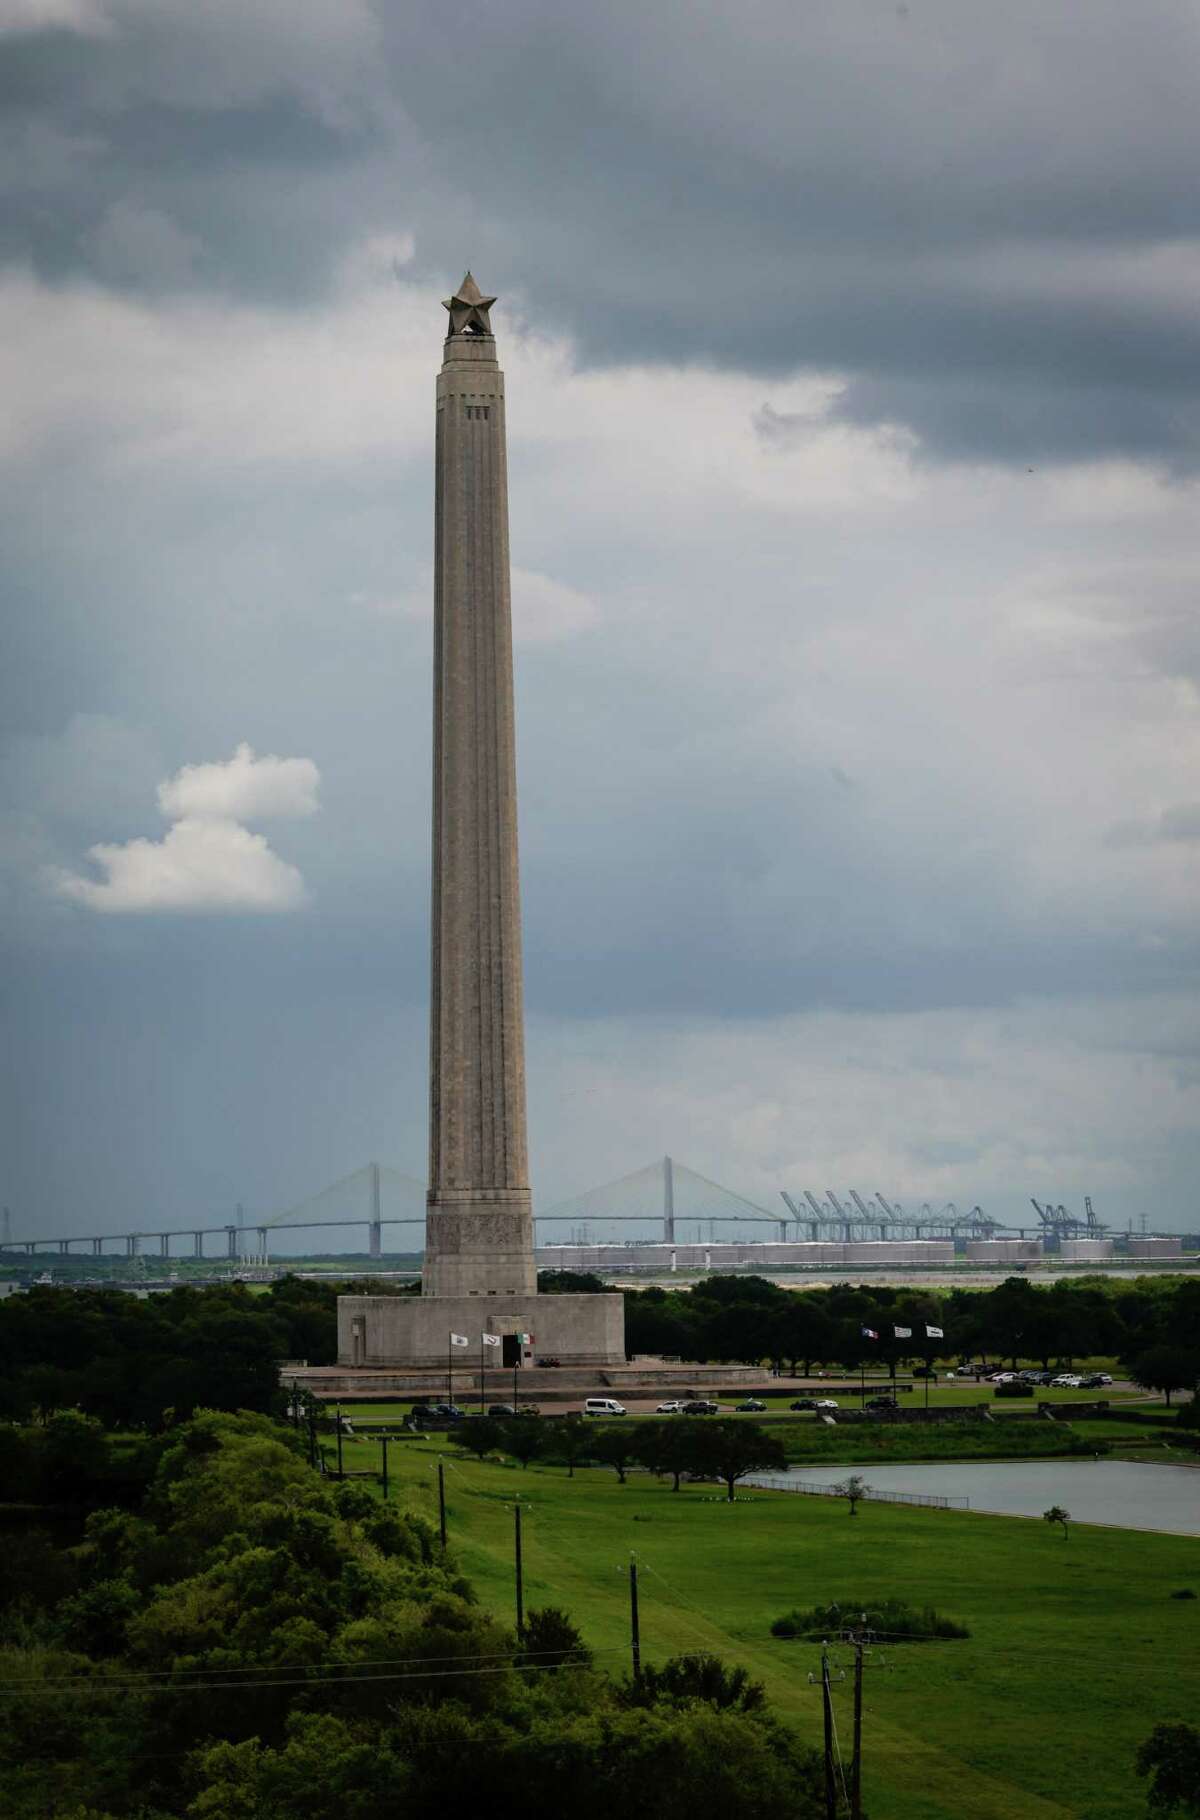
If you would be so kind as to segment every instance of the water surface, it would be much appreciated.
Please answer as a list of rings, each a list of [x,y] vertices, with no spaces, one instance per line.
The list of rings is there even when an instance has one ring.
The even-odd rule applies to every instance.
[[[855,1472],[878,1490],[968,1497],[972,1511],[1037,1518],[1054,1503],[1065,1507],[1075,1521],[1200,1536],[1200,1468],[1188,1465],[1152,1464],[1105,1460],[1093,1461],[1066,1460],[1027,1462],[839,1465],[835,1467],[798,1465],[771,1477],[818,1484],[836,1484]]]

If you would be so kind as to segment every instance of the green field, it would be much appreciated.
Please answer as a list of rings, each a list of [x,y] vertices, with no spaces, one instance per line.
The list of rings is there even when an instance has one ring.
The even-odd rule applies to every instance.
[[[1200,1584],[1200,1541],[1078,1525],[1067,1542],[1040,1522],[876,1505],[849,1520],[844,1504],[746,1490],[731,1507],[712,1486],[686,1486],[679,1492],[640,1474],[622,1489],[611,1472],[475,1462],[435,1439],[401,1441],[390,1448],[393,1496],[436,1520],[436,1462],[445,1459],[451,1543],[484,1602],[506,1617],[513,1612],[512,1500],[522,1498],[526,1603],[564,1606],[614,1672],[627,1666],[629,1560],[638,1559],[643,1650],[650,1661],[701,1647],[743,1664],[766,1683],[777,1709],[810,1741],[820,1741],[820,1696],[807,1679],[819,1660],[814,1646],[772,1640],[770,1621],[791,1607],[886,1594],[935,1607],[970,1626],[969,1640],[883,1648],[869,1659],[865,1698],[864,1799],[872,1820],[1124,1820],[1145,1811],[1132,1760],[1136,1745],[1158,1719],[1191,1719],[1200,1704],[1200,1602],[1171,1601],[1171,1591]],[[345,1443],[347,1469],[378,1467],[377,1443]],[[837,1686],[837,1725],[849,1738],[850,1680]]]

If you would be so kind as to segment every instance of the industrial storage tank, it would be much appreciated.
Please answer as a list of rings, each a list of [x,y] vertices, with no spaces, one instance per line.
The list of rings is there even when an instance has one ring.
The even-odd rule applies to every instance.
[[[969,1241],[965,1247],[965,1258],[968,1263],[980,1263],[1029,1262],[1040,1260],[1044,1254],[1042,1243],[1038,1240],[1003,1239]]]
[[[1174,1257],[1182,1255],[1182,1239],[1178,1237],[1149,1237],[1142,1235],[1130,1235],[1127,1242],[1127,1248],[1129,1255],[1137,1257]]]
[[[1099,1239],[1077,1240],[1063,1239],[1060,1246],[1060,1255],[1064,1261],[1098,1261],[1112,1258],[1114,1251],[1114,1242],[1110,1239]]]
[[[955,1263],[952,1239],[895,1241],[804,1241],[680,1242],[561,1244],[537,1247],[537,1268],[585,1271],[673,1271],[743,1269],[757,1271],[785,1268],[808,1268],[820,1271],[883,1268],[900,1266],[947,1267]]]

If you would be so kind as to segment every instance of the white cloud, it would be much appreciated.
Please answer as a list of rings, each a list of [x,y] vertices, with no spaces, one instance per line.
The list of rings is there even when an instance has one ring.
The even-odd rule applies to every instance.
[[[92,0],[0,0],[0,37],[27,35],[53,30],[68,31],[87,36],[104,36],[112,30],[112,23],[104,8]]]
[[[598,610],[594,600],[581,591],[538,571],[514,567],[511,576],[513,627],[514,641],[519,644],[557,643],[584,629],[595,621]]]
[[[188,765],[157,786],[158,807],[174,823],[160,842],[140,837],[124,843],[97,843],[89,849],[88,857],[105,876],[96,879],[61,867],[45,867],[42,878],[54,895],[101,912],[224,911],[282,912],[300,908],[308,899],[301,871],[275,854],[265,838],[242,825],[247,820],[306,817],[316,813],[320,773],[312,759],[258,756],[244,741],[229,761]]]
[[[175,823],[160,843],[140,838],[121,845],[94,844],[88,856],[106,875],[101,881],[62,871],[53,874],[50,881],[56,895],[106,913],[235,910],[274,912],[295,910],[306,902],[304,882],[298,869],[277,857],[263,837],[232,821],[216,819],[183,819]]]
[[[282,758],[271,754],[257,757],[251,745],[241,742],[230,760],[184,766],[172,777],[159,784],[157,794],[160,811],[170,819],[249,821],[279,818],[304,818],[317,813],[320,773],[315,763],[309,758]]]

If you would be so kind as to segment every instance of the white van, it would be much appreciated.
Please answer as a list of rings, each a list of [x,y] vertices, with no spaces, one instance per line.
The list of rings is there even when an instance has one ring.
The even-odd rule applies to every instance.
[[[599,1417],[625,1416],[627,1412],[624,1406],[614,1399],[610,1398],[587,1398],[584,1403],[583,1412],[585,1416]]]

